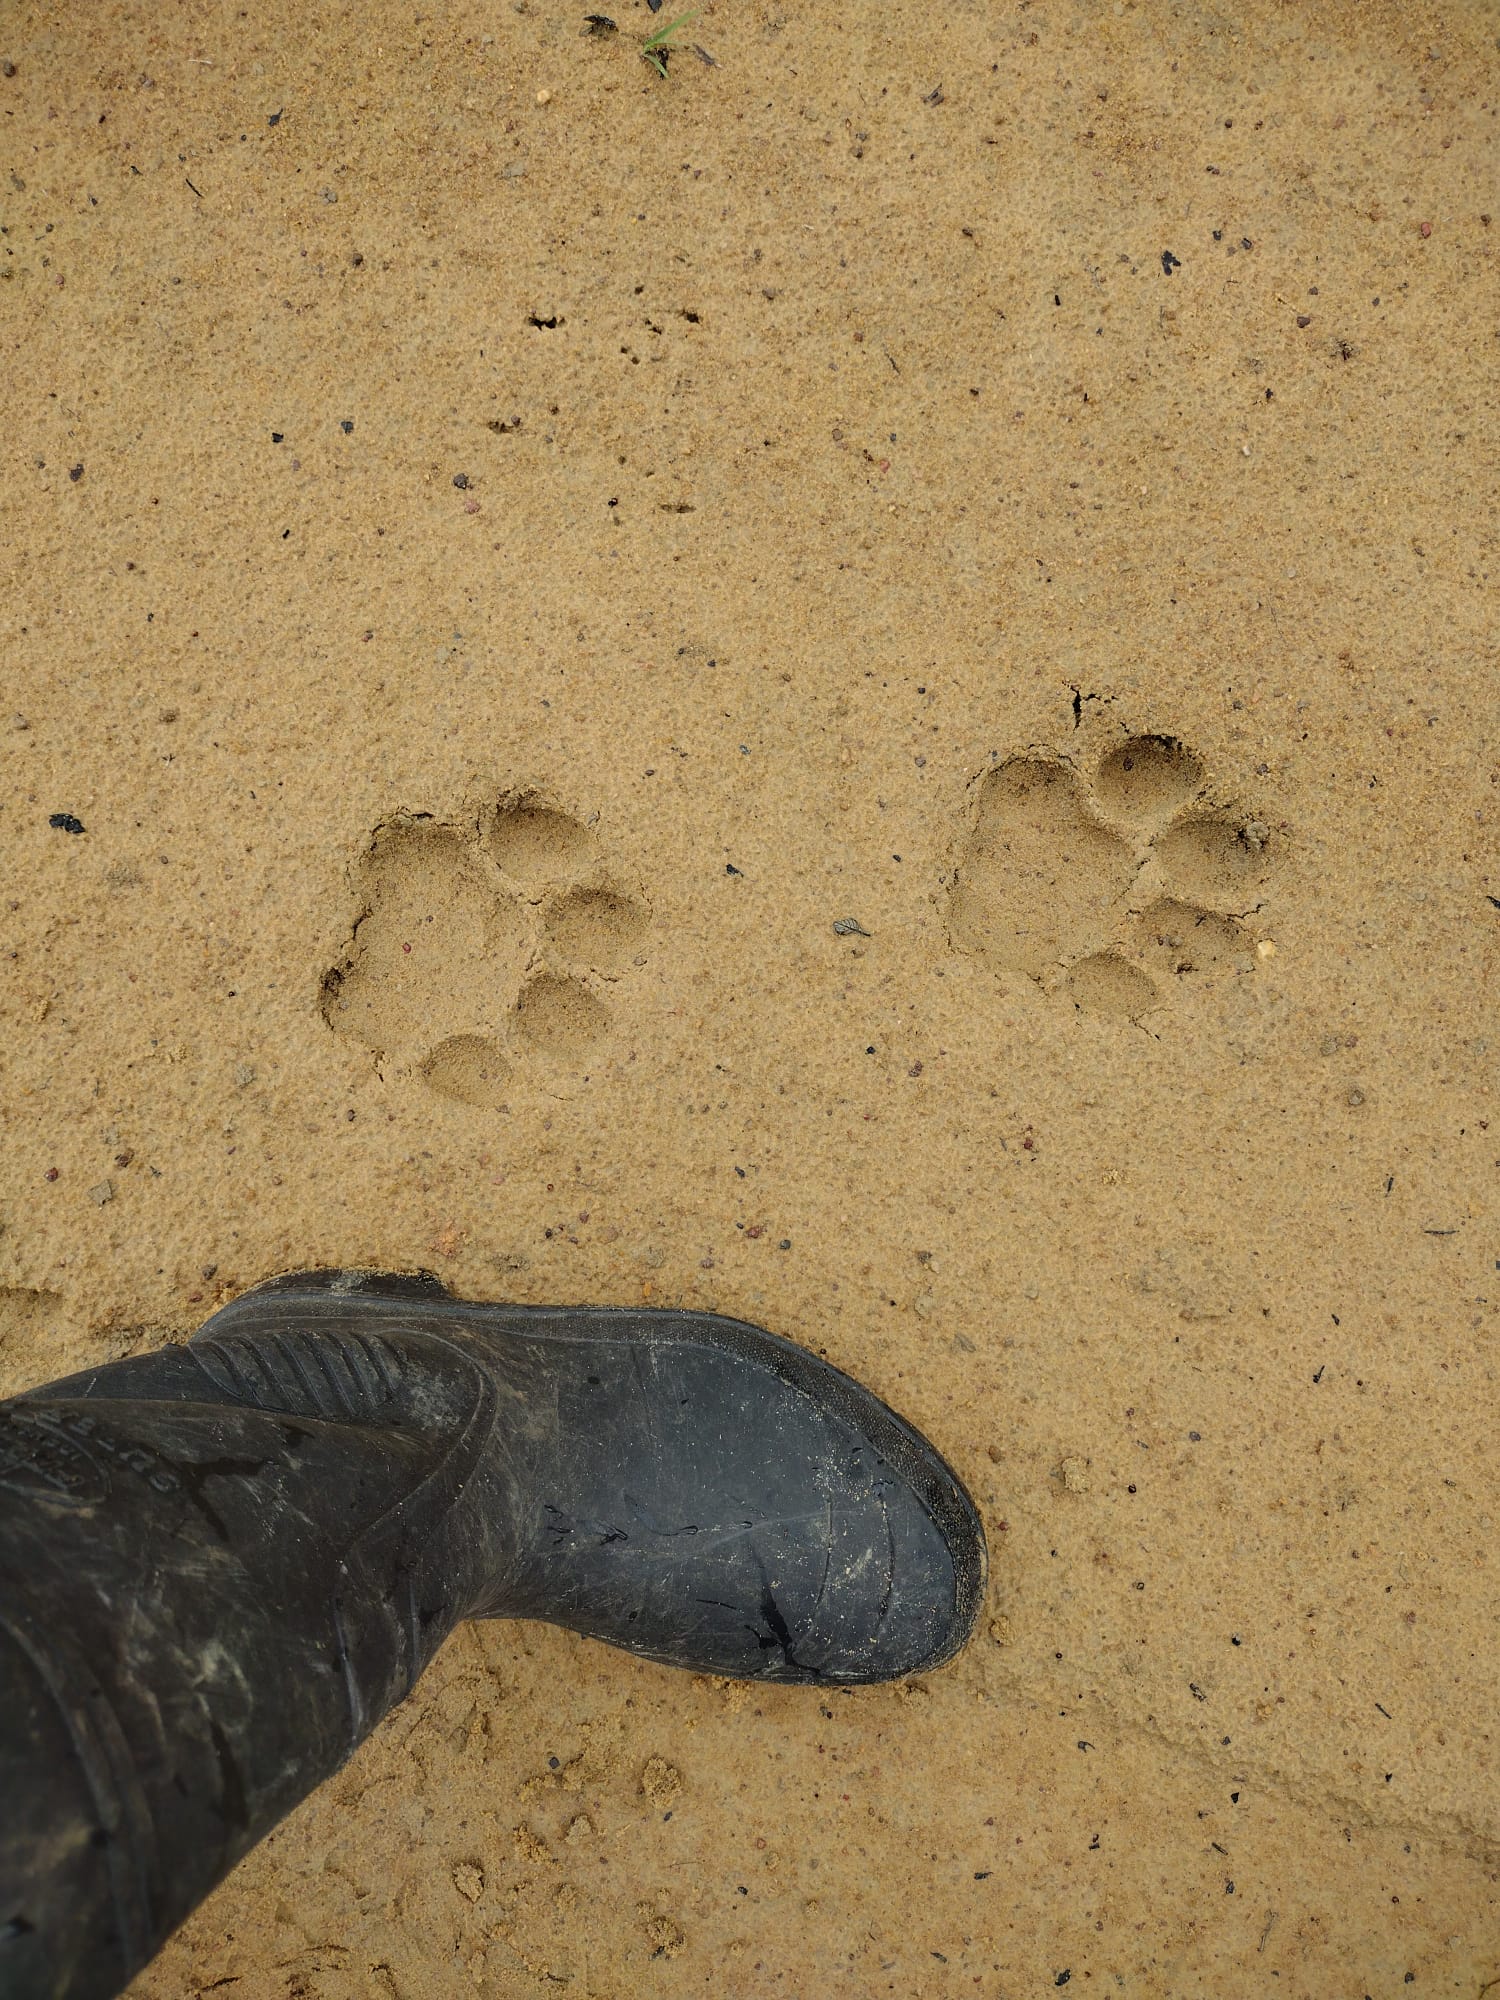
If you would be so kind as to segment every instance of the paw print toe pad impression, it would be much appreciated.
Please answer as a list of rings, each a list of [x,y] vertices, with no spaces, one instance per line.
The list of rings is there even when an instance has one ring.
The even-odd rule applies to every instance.
[[[1214,909],[1241,913],[1259,904],[1274,863],[1269,832],[1262,822],[1207,816],[1188,818],[1169,828],[1157,843],[1157,853],[1166,875],[1189,899]]]
[[[581,873],[593,856],[593,838],[590,829],[569,815],[552,809],[530,795],[502,802],[488,829],[487,848],[493,862],[528,894],[570,873]]]
[[[549,944],[560,956],[603,975],[614,973],[639,947],[650,922],[641,904],[608,888],[583,887],[568,892],[550,907],[548,926]]]
[[[1196,755],[1178,740],[1160,735],[1130,738],[1103,758],[1094,777],[1095,792],[1103,808],[1127,820],[1160,821],[1189,802],[1198,792],[1204,777],[1203,767]]]

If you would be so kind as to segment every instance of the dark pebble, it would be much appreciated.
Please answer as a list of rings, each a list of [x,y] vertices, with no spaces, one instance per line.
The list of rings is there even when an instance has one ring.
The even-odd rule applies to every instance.
[[[86,831],[83,822],[71,813],[60,812],[49,815],[49,827],[71,834],[80,835]]]

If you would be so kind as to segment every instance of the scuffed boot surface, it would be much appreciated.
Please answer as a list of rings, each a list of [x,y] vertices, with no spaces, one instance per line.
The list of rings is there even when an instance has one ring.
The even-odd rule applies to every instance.
[[[706,1315],[468,1304],[432,1281],[325,1271],[272,1282],[218,1312],[190,1342],[85,1371],[0,1404],[0,1758],[8,1812],[0,1839],[0,1990],[21,2000],[107,2000],[252,1844],[339,1766],[411,1687],[457,1621],[470,1615],[547,1619],[658,1661],[725,1675],[788,1682],[871,1682],[939,1665],[968,1637],[983,1587],[984,1542],[971,1501],[930,1445],[828,1364],[759,1329]]]
[[[196,1335],[190,1349],[225,1396],[318,1419],[400,1423],[429,1393],[452,1410],[453,1388],[475,1370],[469,1428],[474,1471],[439,1537],[470,1615],[547,1619],[657,1661],[730,1676],[789,1682],[873,1682],[936,1667],[968,1638],[983,1589],[986,1550],[976,1510],[954,1474],[922,1436],[838,1370],[778,1337],[741,1322],[690,1312],[476,1305],[453,1298],[434,1280],[322,1271],[275,1280],[223,1308]],[[436,1349],[450,1357],[426,1391]]]

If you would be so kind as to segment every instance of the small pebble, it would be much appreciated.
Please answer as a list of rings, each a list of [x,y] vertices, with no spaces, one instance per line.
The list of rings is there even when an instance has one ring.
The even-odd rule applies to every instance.
[[[81,835],[86,831],[83,822],[71,813],[59,812],[49,816],[49,826],[72,835]]]
[[[553,95],[549,89],[544,88],[538,90],[536,94],[536,103],[540,106],[544,106],[550,103]]]
[[[115,1192],[112,1182],[106,1180],[89,1189],[90,1200],[97,1206],[101,1207],[113,1200]]]

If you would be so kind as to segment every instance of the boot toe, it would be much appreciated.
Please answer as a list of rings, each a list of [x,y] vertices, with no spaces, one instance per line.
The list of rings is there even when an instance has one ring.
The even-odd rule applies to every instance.
[[[953,1655],[969,1636],[978,1599],[977,1523],[939,1522],[916,1488],[887,1467],[873,1477],[868,1493],[850,1496],[831,1510],[825,1574],[780,1657],[769,1665],[769,1678],[809,1678],[853,1684],[893,1679],[935,1667]]]
[[[985,1579],[985,1540],[973,1502],[936,1450],[870,1393],[820,1359],[760,1329],[702,1315],[621,1318],[583,1364],[588,1405],[565,1392],[556,1407],[574,1449],[547,1454],[555,1499],[544,1502],[527,1539],[532,1553],[508,1579],[506,1612],[556,1621],[656,1660],[733,1677],[794,1683],[883,1681],[938,1666],[959,1650],[972,1630]],[[570,1459],[576,1474],[566,1502],[560,1475]]]

